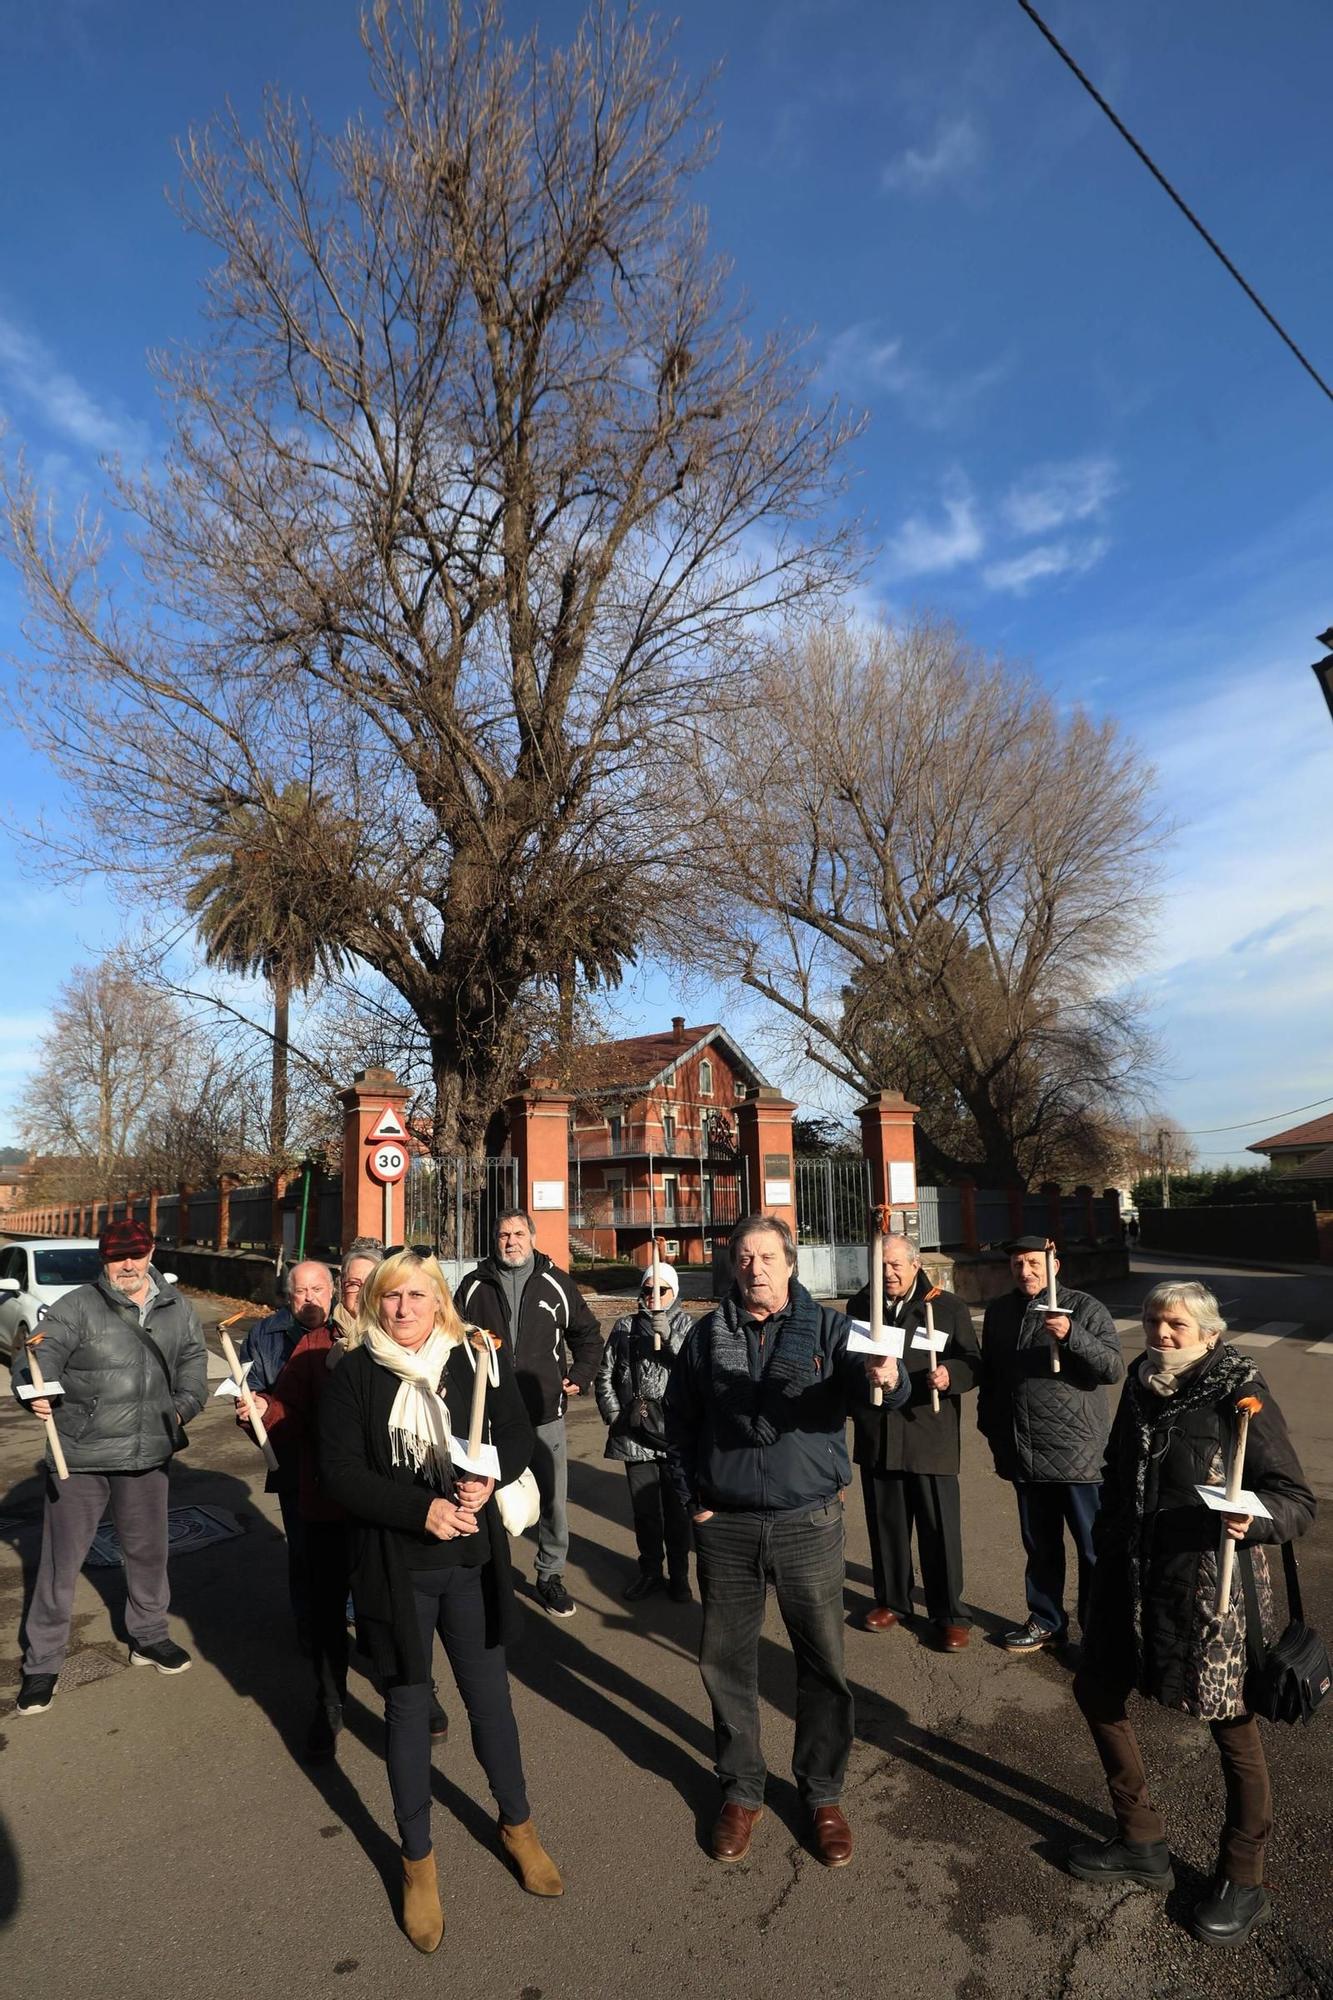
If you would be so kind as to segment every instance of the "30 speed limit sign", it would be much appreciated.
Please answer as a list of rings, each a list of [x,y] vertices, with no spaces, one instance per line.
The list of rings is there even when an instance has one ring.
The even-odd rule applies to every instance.
[[[402,1146],[394,1143],[382,1143],[374,1147],[367,1158],[367,1169],[373,1179],[384,1184],[397,1183],[407,1174],[408,1160],[406,1151]]]

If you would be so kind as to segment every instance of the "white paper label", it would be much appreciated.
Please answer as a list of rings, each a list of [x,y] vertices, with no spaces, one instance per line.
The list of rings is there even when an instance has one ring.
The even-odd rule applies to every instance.
[[[1244,1489],[1233,1499],[1229,1499],[1224,1488],[1200,1485],[1194,1488],[1206,1505],[1213,1511],[1236,1514],[1246,1514],[1265,1519],[1272,1519],[1270,1511],[1256,1493]]]
[[[911,1207],[916,1205],[917,1197],[916,1169],[912,1162],[889,1162],[889,1203],[895,1207]]]
[[[766,1208],[792,1206],[792,1182],[788,1179],[764,1179],[764,1204]]]
[[[923,1329],[914,1334],[912,1344],[913,1349],[924,1349],[936,1354],[946,1346],[949,1336],[946,1331],[936,1327],[932,1337]]]
[[[240,1392],[239,1387],[234,1378],[228,1375],[218,1385],[214,1392],[215,1397],[232,1398],[237,1398]],[[251,1360],[241,1365],[241,1383],[245,1383],[254,1364]]]
[[[531,1192],[533,1211],[560,1211],[565,1207],[565,1183],[559,1180],[533,1181]]]
[[[16,1394],[21,1401],[28,1402],[44,1397],[63,1396],[63,1385],[57,1380],[45,1381],[41,1390],[30,1384],[21,1385],[16,1388]]]
[[[491,1444],[483,1443],[477,1456],[470,1455],[466,1438],[452,1436],[450,1442],[450,1454],[455,1472],[463,1471],[472,1473],[480,1477],[491,1477],[499,1484],[501,1475],[500,1463],[497,1449]]]
[[[853,1319],[852,1324],[853,1330],[848,1339],[848,1352],[871,1354],[883,1358],[902,1359],[905,1347],[905,1329],[901,1327],[885,1326],[879,1343],[872,1339],[868,1323]]]

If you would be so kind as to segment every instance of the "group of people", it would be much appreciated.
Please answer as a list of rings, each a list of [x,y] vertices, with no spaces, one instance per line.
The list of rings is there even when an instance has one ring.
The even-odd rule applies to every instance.
[[[1192,1918],[1196,1935],[1218,1945],[1241,1942],[1269,1910],[1262,1874],[1272,1808],[1259,1729],[1245,1702],[1247,1601],[1271,1638],[1274,1601],[1265,1548],[1303,1533],[1315,1508],[1280,1413],[1249,1360],[1228,1345],[1215,1298],[1194,1282],[1155,1286],[1142,1309],[1147,1344],[1111,1420],[1106,1390],[1124,1374],[1114,1322],[1097,1300],[1059,1283],[1045,1238],[1010,1246],[1011,1289],[988,1305],[979,1343],[965,1302],[932,1286],[910,1240],[884,1242],[882,1319],[903,1341],[853,1344],[854,1321],[869,1318],[869,1288],[840,1312],[800,1285],[791,1233],[774,1217],[748,1216],[731,1236],[732,1286],[712,1310],[691,1321],[671,1265],[650,1264],[636,1310],[617,1321],[606,1343],[572,1279],[536,1250],[532,1218],[517,1209],[500,1218],[493,1253],[451,1293],[436,1259],[361,1240],[345,1253],[338,1291],[326,1266],[300,1263],[288,1273],[288,1306],[251,1331],[238,1422],[259,1418],[275,1446],[293,1607],[316,1687],[308,1757],[335,1755],[346,1690],[349,1592],[358,1645],[384,1691],[388,1777],[403,1857],[402,1927],[420,1951],[434,1951],[444,1928],[430,1834],[430,1746],[448,1731],[431,1674],[439,1634],[497,1810],[500,1843],[529,1892],[559,1896],[564,1884],[533,1823],[504,1661],[516,1606],[505,1504],[530,1470],[538,1487],[536,1598],[549,1615],[568,1618],[567,1400],[595,1389],[610,1458],[625,1463],[639,1561],[624,1594],[689,1600],[692,1552],[702,1604],[700,1668],[712,1712],[720,1804],[709,1845],[719,1863],[743,1859],[763,1810],[767,1772],[759,1733],[758,1652],[770,1582],[795,1656],[794,1772],[816,1856],[830,1868],[851,1862],[854,1836],[841,1807],[855,1718],[844,1658],[845,1517],[851,1423],[872,1555],[874,1601],[861,1623],[883,1634],[913,1615],[913,1544],[934,1643],[952,1653],[968,1645],[959,1490],[961,1400],[970,1393],[998,1474],[1014,1485],[1026,1563],[1027,1618],[1003,1635],[1010,1653],[1033,1653],[1066,1641],[1065,1530],[1074,1541],[1082,1648],[1073,1690],[1104,1766],[1117,1830],[1110,1842],[1071,1848],[1068,1867],[1080,1878],[1171,1886],[1170,1854],[1125,1706],[1133,1689],[1211,1724],[1228,1799],[1215,1882]],[[24,1633],[20,1715],[49,1708],[67,1644],[76,1575],[108,1505],[125,1553],[131,1659],[176,1674],[191,1662],[167,1634],[166,1467],[207,1392],[204,1343],[193,1307],[155,1271],[146,1230],[119,1222],[102,1234],[102,1276],[52,1307],[40,1331],[43,1395],[17,1359],[15,1393],[61,1440],[69,1477],[48,1477],[41,1557]],[[1239,1394],[1262,1402],[1251,1424],[1247,1482],[1267,1514],[1223,1513],[1241,1577],[1219,1618],[1217,1521],[1194,1489],[1222,1478]],[[486,1372],[483,1472],[466,1440],[479,1370]]]

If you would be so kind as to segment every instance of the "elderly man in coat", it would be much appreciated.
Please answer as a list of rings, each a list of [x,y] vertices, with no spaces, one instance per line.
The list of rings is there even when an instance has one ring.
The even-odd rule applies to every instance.
[[[888,1630],[912,1613],[912,1542],[914,1527],[927,1612],[941,1650],[959,1651],[969,1644],[971,1619],[963,1598],[963,1564],[959,1483],[961,1397],[975,1388],[981,1361],[969,1309],[961,1297],[932,1287],[911,1240],[891,1234],[884,1241],[884,1325],[904,1328],[904,1365],[910,1387],[910,1400],[898,1410],[859,1404],[853,1410],[854,1456],[860,1472],[874,1578],[875,1602],[862,1618],[864,1630]],[[928,1296],[936,1333],[947,1338],[939,1353],[912,1346],[914,1337],[925,1329]],[[869,1284],[848,1300],[848,1315],[861,1321],[869,1317]]]
[[[18,1715],[39,1714],[50,1706],[67,1647],[76,1581],[103,1514],[109,1506],[124,1556],[131,1663],[175,1675],[191,1666],[190,1655],[168,1637],[168,1465],[183,1441],[182,1425],[202,1410],[207,1394],[205,1344],[194,1307],[152,1267],[153,1240],[144,1225],[125,1219],[108,1225],[99,1240],[102,1276],[69,1292],[52,1306],[31,1344],[39,1345],[43,1379],[63,1393],[34,1399],[27,1357],[13,1362],[14,1393],[40,1419],[52,1414],[70,1475],[62,1481],[48,1471],[41,1554],[25,1628]]]
[[[990,1302],[984,1316],[977,1421],[991,1449],[997,1474],[1015,1485],[1026,1566],[1027,1621],[1004,1635],[1003,1644],[1010,1653],[1029,1654],[1066,1640],[1064,1532],[1067,1526],[1077,1548],[1079,1627],[1084,1626],[1094,1566],[1093,1527],[1100,1500],[1102,1463],[1111,1420],[1104,1389],[1122,1379],[1124,1368],[1114,1322],[1104,1305],[1087,1294],[1059,1284],[1054,1313],[1047,1308],[1047,1255],[1054,1248],[1044,1236],[1023,1236],[1009,1245],[1013,1289]]]

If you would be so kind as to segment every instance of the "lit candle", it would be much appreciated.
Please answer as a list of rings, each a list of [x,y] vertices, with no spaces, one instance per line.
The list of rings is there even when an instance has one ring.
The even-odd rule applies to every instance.
[[[1048,1298],[1046,1309],[1048,1313],[1058,1312],[1056,1281],[1056,1261],[1054,1247],[1048,1244],[1046,1251],[1046,1263]],[[1061,1372],[1058,1344],[1052,1338],[1051,1362],[1052,1372],[1056,1374]]]

